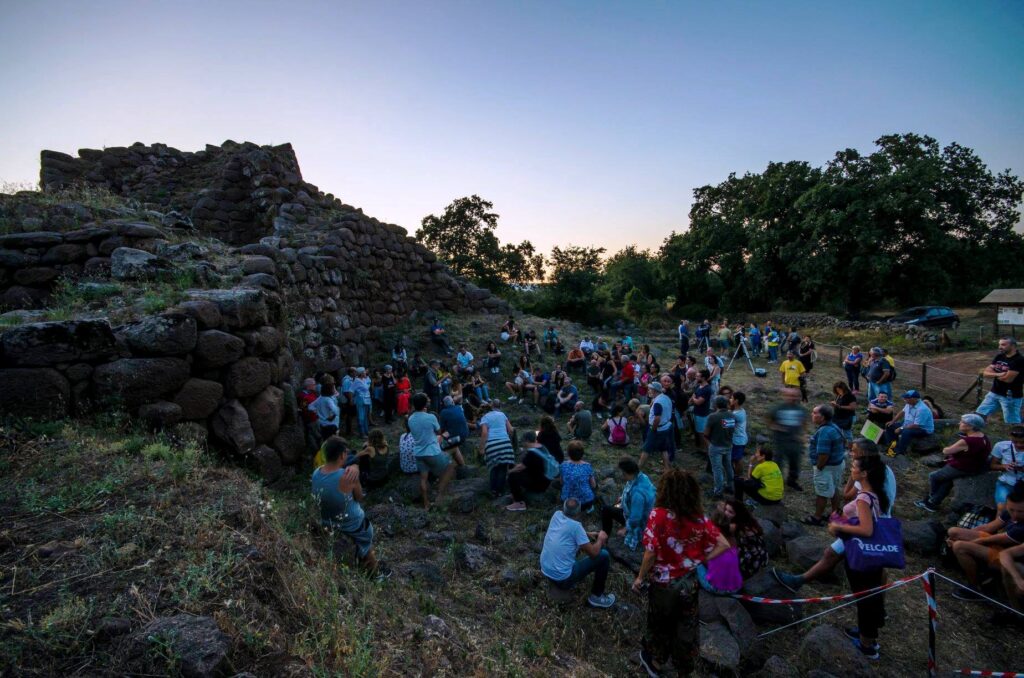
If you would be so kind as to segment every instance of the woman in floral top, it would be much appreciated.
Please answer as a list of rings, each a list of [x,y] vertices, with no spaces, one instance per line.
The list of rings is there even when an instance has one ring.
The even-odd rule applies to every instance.
[[[595,496],[596,482],[593,469],[590,463],[583,461],[584,451],[583,443],[579,441],[571,441],[567,448],[569,460],[560,464],[560,475],[562,482],[561,499],[564,501],[570,498],[578,499],[583,511],[590,511],[593,505]]]
[[[696,572],[697,565],[726,551],[729,547],[728,541],[704,515],[699,484],[689,472],[672,468],[661,476],[655,501],[655,507],[650,514],[642,541],[645,551],[639,573],[633,584],[633,590],[639,592],[649,575],[647,630],[640,656],[641,663],[650,675],[658,675],[670,657],[678,674],[684,676],[692,673],[698,646],[698,606]]]

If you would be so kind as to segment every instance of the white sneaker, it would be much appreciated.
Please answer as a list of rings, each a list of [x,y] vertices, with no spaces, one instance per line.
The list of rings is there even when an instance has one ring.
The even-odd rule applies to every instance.
[[[608,608],[615,604],[616,598],[615,594],[607,593],[600,596],[598,596],[591,594],[588,598],[588,604],[593,607],[598,608]]]
[[[517,396],[513,395],[513,396],[508,397],[508,401],[511,402],[517,400]]]

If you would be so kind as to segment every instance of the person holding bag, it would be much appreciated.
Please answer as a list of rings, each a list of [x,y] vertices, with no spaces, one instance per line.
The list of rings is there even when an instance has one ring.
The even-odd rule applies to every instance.
[[[883,490],[886,476],[885,466],[879,457],[864,456],[854,460],[851,474],[853,479],[860,484],[860,489],[853,500],[844,506],[841,514],[834,514],[828,528],[830,534],[844,539],[846,559],[844,565],[852,592],[857,593],[883,585],[885,567],[903,567],[895,560],[902,560],[903,553],[902,540],[899,535],[881,534],[880,520],[897,522],[893,518],[881,519],[889,510],[889,498]],[[858,625],[845,631],[859,651],[869,659],[879,659],[878,631],[885,623],[884,592],[875,595],[858,599],[856,604]]]

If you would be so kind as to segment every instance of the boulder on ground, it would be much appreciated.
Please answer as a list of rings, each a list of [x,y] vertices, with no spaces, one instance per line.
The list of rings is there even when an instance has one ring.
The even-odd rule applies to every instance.
[[[760,670],[751,675],[751,678],[789,678],[798,675],[798,670],[787,660],[777,655],[772,655],[765,663]]]
[[[261,392],[271,383],[272,371],[269,364],[254,357],[248,357],[240,360],[231,365],[228,371],[226,379],[226,389],[229,396],[240,398],[245,398],[253,396]]]
[[[236,454],[245,454],[251,452],[256,446],[253,430],[246,410],[238,400],[230,400],[220,407],[212,419],[210,425],[214,437]]]
[[[232,334],[218,330],[207,330],[198,333],[195,351],[195,357],[198,364],[203,367],[220,367],[234,362],[243,356],[245,348],[244,340]]]
[[[781,530],[773,521],[761,518],[763,519],[757,519],[762,528],[766,548],[770,557],[774,558],[781,552],[783,541]]]
[[[113,278],[124,281],[133,280],[153,280],[168,274],[173,268],[172,264],[166,260],[143,250],[126,247],[117,247],[111,254],[111,274]]]
[[[73,321],[38,322],[6,329],[0,338],[4,364],[12,366],[47,366],[61,363],[107,359],[117,355],[115,336],[106,320],[77,320]]]
[[[744,606],[756,622],[770,624],[782,624],[794,621],[801,616],[797,605],[768,604],[743,601]],[[741,592],[751,596],[778,599],[789,599],[795,597],[790,591],[777,582],[768,570],[763,570],[745,581]]]
[[[246,407],[257,444],[267,444],[273,441],[279,430],[283,415],[283,393],[281,389],[271,385],[264,389],[249,402]]]
[[[54,369],[46,368],[0,368],[0,412],[35,417],[62,416],[70,411],[71,387],[67,379]]]
[[[266,445],[259,445],[252,452],[259,473],[262,479],[268,483],[272,483],[280,478],[283,470],[283,466],[280,457],[274,449]]]
[[[700,642],[699,655],[701,659],[726,672],[733,673],[738,669],[740,661],[740,651],[738,643],[724,623],[716,621],[700,626]]]
[[[822,557],[825,548],[835,540],[828,532],[820,531],[787,541],[785,547],[788,560],[801,572],[810,568]]]
[[[181,408],[181,415],[184,420],[203,420],[213,414],[219,404],[224,392],[223,386],[219,382],[195,378],[190,378],[173,398],[173,402]]]
[[[178,405],[174,403],[166,401],[156,401],[156,402],[143,405],[139,408],[138,417],[150,430],[161,431],[181,421],[182,417],[182,408]]]
[[[957,479],[954,484],[951,500],[951,506],[955,512],[961,513],[973,505],[980,505],[995,508],[994,493],[999,472],[987,472],[979,475]]]
[[[904,546],[908,552],[925,556],[937,554],[945,535],[942,525],[936,521],[928,520],[908,520],[901,523]]]
[[[215,620],[211,617],[180,614],[174,616],[155,619],[140,630],[132,638],[131,656],[144,663],[139,668],[148,667],[154,656],[168,656],[173,657],[175,671],[188,678],[206,678],[219,675],[227,669],[228,655],[231,647],[230,638],[219,629]],[[153,667],[158,670],[169,670],[171,666]]]
[[[852,643],[842,630],[828,625],[822,625],[814,628],[805,635],[799,647],[797,661],[799,668],[805,672],[824,671],[834,675],[856,678],[869,678],[876,675],[869,661]]]
[[[273,440],[272,446],[279,454],[282,460],[286,464],[296,464],[302,459],[306,452],[304,432],[299,424],[288,424],[281,427]]]
[[[155,401],[180,389],[189,378],[189,365],[184,359],[169,358],[127,358],[97,366],[93,372],[92,379],[96,396],[102,399],[114,397],[122,399],[127,406]]]

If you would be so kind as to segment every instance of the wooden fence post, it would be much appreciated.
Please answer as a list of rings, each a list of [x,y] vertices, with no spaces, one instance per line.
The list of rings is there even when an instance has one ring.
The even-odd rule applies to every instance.
[[[980,374],[977,378],[976,387],[976,408],[979,407],[982,401],[982,394],[984,379]]]

